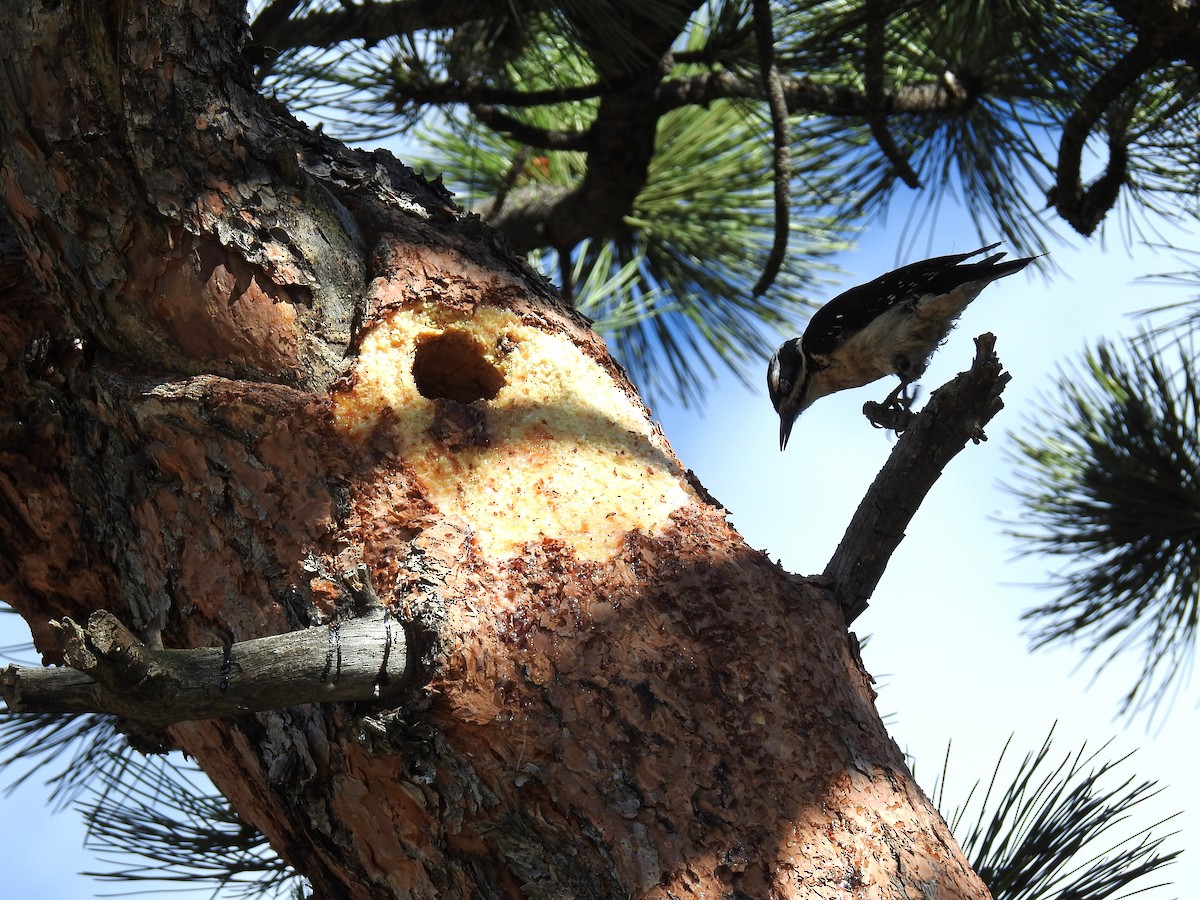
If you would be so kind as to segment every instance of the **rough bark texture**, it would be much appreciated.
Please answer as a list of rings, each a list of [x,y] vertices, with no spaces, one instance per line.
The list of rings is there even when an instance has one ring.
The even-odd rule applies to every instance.
[[[388,155],[353,152],[308,131],[255,92],[239,54],[243,11],[231,2],[33,4],[16,0],[0,12],[0,192],[0,362],[0,593],[30,621],[46,652],[48,619],[108,609],[154,647],[212,647],[318,624],[352,606],[335,574],[365,559],[378,594],[404,624],[415,678],[403,703],[385,709],[325,703],[171,727],[171,738],[202,764],[240,812],[326,897],[986,897],[877,718],[869,679],[854,662],[837,603],[748,547],[700,496],[602,345],[570,310],[482,227]]]
[[[949,462],[969,443],[987,440],[984,428],[1003,407],[1001,392],[1011,377],[1003,371],[995,351],[995,336],[989,333],[976,337],[977,354],[971,368],[933,393],[928,403],[903,432],[891,455],[864,497],[823,574],[844,611],[847,625],[852,624],[864,611],[916,511]],[[894,413],[873,400],[864,404],[864,415],[879,425],[877,412]],[[906,408],[899,413],[907,420],[914,417]]]

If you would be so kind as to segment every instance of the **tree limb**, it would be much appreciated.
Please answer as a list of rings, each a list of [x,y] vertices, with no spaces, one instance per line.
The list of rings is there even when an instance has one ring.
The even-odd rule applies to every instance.
[[[985,334],[976,338],[977,352],[971,368],[935,392],[899,440],[889,458],[864,497],[823,574],[845,612],[847,626],[862,613],[915,512],[950,460],[964,448],[968,440],[978,443],[987,438],[982,429],[1003,406],[1000,395],[1010,378],[994,353],[995,335]]]
[[[520,143],[548,150],[587,150],[591,131],[571,131],[543,129],[523,122],[488,104],[473,104],[470,109],[479,121],[496,131],[504,133]]]
[[[775,207],[773,244],[761,275],[751,292],[756,297],[765,292],[774,281],[784,261],[790,230],[790,136],[788,132],[788,112],[783,92],[780,73],[774,58],[774,39],[769,0],[754,0],[753,10],[756,40],[764,92],[767,102],[773,137],[773,174]]]
[[[1200,68],[1200,14],[1195,3],[1186,3],[1175,0],[1110,0],[1109,6],[1136,32],[1139,42],[1152,46],[1164,62],[1176,58],[1184,60],[1194,68]]]
[[[960,89],[955,90],[945,77],[925,83],[883,90],[874,107],[864,91],[843,85],[822,84],[804,76],[780,78],[788,111],[843,117],[868,119],[875,112],[887,114],[948,114],[960,112],[976,101],[976,93]],[[762,86],[753,80],[723,70],[663,81],[657,87],[655,96],[660,113],[688,105],[707,105],[718,99],[760,99]]]
[[[361,40],[369,45],[396,35],[426,30],[454,28],[468,22],[510,14],[509,0],[393,0],[393,2],[365,2],[358,4],[346,4],[340,9],[320,9],[295,19],[272,14],[275,4],[268,6],[253,24],[254,40],[280,51],[307,46],[327,46],[344,41]]]
[[[1109,128],[1109,160],[1103,174],[1085,188],[1082,183],[1081,164],[1086,141],[1105,112],[1160,59],[1151,45],[1139,40],[1130,50],[1096,81],[1063,126],[1057,166],[1057,179],[1049,198],[1058,213],[1082,235],[1090,235],[1116,202],[1120,189],[1127,177],[1128,154],[1123,131],[1116,128]]]
[[[604,82],[595,82],[584,85],[571,85],[539,90],[504,87],[488,84],[477,78],[466,79],[459,81],[442,81],[424,80],[404,83],[402,92],[405,99],[418,104],[449,105],[462,103],[523,108],[537,107],[561,103],[579,102],[600,97],[607,93],[622,90],[632,79],[619,76]]]
[[[256,36],[262,36],[270,34],[277,34],[279,29],[286,27],[286,23],[296,9],[300,4],[301,0],[272,0],[261,9],[251,25],[252,33]]]
[[[52,623],[69,670],[9,665],[0,676],[4,698],[11,712],[106,713],[160,727],[187,720],[231,717],[247,713],[308,703],[377,700],[397,694],[404,684],[408,668],[407,641],[403,626],[379,607],[364,615],[324,626],[230,644],[224,648],[154,650],[146,646],[109,611],[92,612],[85,628],[68,617]]]
[[[887,118],[884,112],[885,32],[887,10],[876,0],[871,0],[866,5],[867,18],[865,48],[865,83],[868,102],[873,110],[868,124],[877,145],[902,181],[912,189],[920,188],[921,184],[907,157],[897,144],[887,125]]]

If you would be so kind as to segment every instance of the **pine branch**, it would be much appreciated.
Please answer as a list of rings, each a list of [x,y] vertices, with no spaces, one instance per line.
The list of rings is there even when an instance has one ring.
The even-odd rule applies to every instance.
[[[106,713],[157,727],[187,720],[227,717],[307,703],[375,700],[400,692],[409,666],[404,628],[377,605],[362,616],[320,627],[234,643],[222,648],[167,650],[148,648],[114,616],[103,609],[90,615],[86,628],[68,618],[52,623],[68,670],[9,665],[0,677],[5,700],[11,712]]]
[[[479,121],[496,131],[505,134],[517,142],[542,149],[563,151],[587,149],[592,129],[584,131],[572,131],[544,129],[525,123],[490,105],[484,104],[473,104],[470,109]]]
[[[918,84],[883,90],[874,105],[865,92],[843,84],[819,83],[806,76],[781,77],[781,87],[789,112],[824,115],[841,118],[868,118],[874,113],[893,115],[948,115],[964,112],[976,102],[977,96],[974,92],[954,88],[953,81],[944,77]],[[660,112],[690,105],[707,105],[719,99],[760,99],[762,91],[761,85],[755,81],[730,72],[721,71],[665,80],[658,85],[654,95]]]
[[[82,873],[130,892],[149,890],[153,884],[174,886],[176,890],[208,889],[210,898],[276,898],[308,896],[297,873],[272,850],[264,834],[240,818],[200,770],[170,755],[147,758],[130,757],[126,768],[107,767],[91,789],[94,800],[79,805],[88,827],[86,847],[110,865],[107,869]]]
[[[769,110],[773,141],[773,188],[775,204],[773,244],[762,273],[751,292],[753,296],[760,296],[774,283],[785,257],[790,229],[790,136],[788,131],[787,108],[783,93],[780,73],[774,59],[774,39],[769,0],[754,0],[755,35],[764,92]]]
[[[622,90],[632,81],[627,75],[604,82],[594,82],[582,85],[567,85],[537,90],[500,87],[484,83],[477,78],[460,81],[410,81],[403,84],[403,95],[409,102],[434,105],[449,105],[463,103],[473,105],[480,104],[487,107],[502,106],[521,108],[531,108],[564,103],[574,103],[598,98],[608,93]]]
[[[1010,741],[1001,752],[991,779],[976,809],[973,802],[981,785],[977,781],[964,804],[954,811],[945,809],[945,767],[935,798],[968,857],[996,900],[1104,900],[1153,890],[1163,884],[1146,884],[1147,878],[1175,860],[1181,851],[1163,852],[1162,845],[1172,834],[1155,833],[1174,815],[1139,828],[1125,826],[1142,805],[1165,790],[1152,782],[1135,783],[1131,776],[1112,786],[1113,773],[1129,756],[1102,762],[1099,758],[1108,745],[1088,755],[1086,745],[1056,763],[1050,758],[1053,729],[1037,751],[1027,754],[1006,786],[999,778]]]
[[[1088,655],[1103,653],[1101,667],[1120,653],[1133,651],[1142,657],[1142,673],[1123,700],[1122,712],[1153,711],[1194,662],[1200,604],[1200,485],[1195,464],[1200,455],[1200,384],[1195,375],[1196,353],[1181,348],[1176,362],[1144,336],[1130,342],[1128,360],[1105,342],[1087,355],[1083,372],[1063,373],[1057,408],[1043,407],[1044,421],[1032,422],[1029,436],[1016,438],[1025,482],[1014,489],[1025,505],[1019,528],[1009,532],[1026,543],[1028,551],[1056,555],[1068,562],[1049,582],[1060,596],[1025,613],[1034,647],[1079,641]]]
[[[976,338],[977,353],[970,369],[933,393],[928,403],[906,429],[856,511],[822,576],[831,581],[833,592],[846,613],[846,625],[851,624],[863,611],[914,514],[948,463],[970,442],[979,443],[987,438],[982,429],[1003,407],[1001,392],[1010,379],[994,353],[995,337],[987,333]]]
[[[1120,190],[1128,176],[1127,138],[1122,130],[1110,127],[1108,135],[1109,159],[1104,172],[1085,188],[1082,183],[1081,167],[1084,148],[1088,138],[1105,112],[1159,60],[1155,50],[1140,40],[1096,82],[1082,99],[1063,127],[1059,150],[1056,183],[1049,198],[1059,214],[1081,234],[1090,235],[1115,204]]]
[[[865,79],[867,99],[872,109],[869,119],[870,130],[879,148],[903,182],[912,189],[920,188],[921,184],[907,157],[901,150],[888,128],[886,115],[883,111],[885,99],[885,38],[887,10],[876,0],[871,0],[866,4]]]
[[[95,778],[118,777],[111,771],[123,768],[126,760],[120,751],[128,746],[113,717],[101,714],[69,715],[42,713],[9,713],[0,716],[0,772],[7,772],[19,761],[24,771],[4,788],[7,793],[35,776],[49,787],[52,808],[57,811],[72,805]]]
[[[321,9],[295,19],[278,15],[277,3],[268,5],[253,24],[254,41],[280,51],[309,46],[327,47],[340,42],[358,40],[370,45],[398,34],[409,34],[417,31],[454,28],[467,23],[508,14],[512,8],[509,0],[393,0],[389,2],[371,2],[347,3],[339,10]]]
[[[1158,48],[1164,60],[1174,58],[1185,60],[1194,68],[1200,68],[1200,20],[1194,3],[1175,0],[1110,0],[1109,6],[1126,22],[1134,28],[1140,39]]]

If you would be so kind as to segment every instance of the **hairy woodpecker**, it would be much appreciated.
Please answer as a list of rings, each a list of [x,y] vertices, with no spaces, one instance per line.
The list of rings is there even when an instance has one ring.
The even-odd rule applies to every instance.
[[[1006,255],[1002,252],[965,265],[964,261],[997,248],[997,243],[971,252],[937,257],[904,266],[838,295],[814,314],[802,336],[785,341],[771,359],[768,370],[768,391],[780,419],[780,448],[785,448],[797,416],[819,398],[834,392],[861,386],[893,373],[901,382],[885,403],[906,409],[911,400],[901,393],[924,373],[930,359],[968,304],[991,282],[1024,269],[1035,257],[999,261]]]

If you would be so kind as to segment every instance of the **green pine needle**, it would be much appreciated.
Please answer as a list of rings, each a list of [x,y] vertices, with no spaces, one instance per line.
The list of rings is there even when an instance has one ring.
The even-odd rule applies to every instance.
[[[1162,845],[1175,833],[1161,834],[1162,827],[1172,816],[1137,829],[1131,822],[1143,805],[1164,790],[1152,782],[1135,783],[1134,777],[1117,775],[1117,770],[1129,757],[1099,762],[1108,744],[1089,754],[1085,746],[1055,762],[1050,753],[1053,728],[1038,751],[1028,753],[1007,785],[1000,781],[1003,762],[1011,741],[1005,743],[983,797],[976,802],[981,784],[977,782],[960,808],[945,811],[945,770],[934,796],[970,862],[996,900],[1115,900],[1167,886],[1149,879],[1179,856],[1181,851],[1163,852]]]
[[[87,848],[114,864],[113,868],[83,874],[130,887],[130,892],[143,891],[154,882],[208,888],[212,898],[287,898],[304,896],[301,878],[275,854],[261,833],[241,820],[198,768],[185,764],[178,755],[133,759],[122,779],[93,785],[94,800],[79,805],[88,824]]]
[[[1106,342],[1086,354],[1082,369],[1062,373],[1057,400],[1044,405],[1024,436],[1015,437],[1020,483],[1015,489],[1025,508],[1022,529],[1012,531],[1030,553],[1041,553],[1066,560],[1049,582],[1059,597],[1024,614],[1034,646],[1080,641],[1088,655],[1106,652],[1101,667],[1122,652],[1137,652],[1142,660],[1142,675],[1123,700],[1122,713],[1153,712],[1171,688],[1187,676],[1194,659],[1200,602],[1200,388],[1195,379],[1195,353],[1180,343],[1168,351],[1144,334],[1120,349]]]

